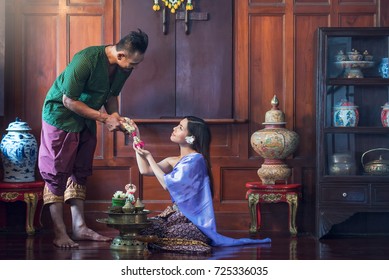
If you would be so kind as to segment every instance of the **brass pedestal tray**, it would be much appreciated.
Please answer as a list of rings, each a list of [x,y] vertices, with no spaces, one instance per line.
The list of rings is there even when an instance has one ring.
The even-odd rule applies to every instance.
[[[363,78],[364,76],[362,72],[362,70],[374,66],[375,62],[373,61],[339,61],[335,63],[338,67],[339,68],[344,70],[344,75],[342,75],[346,78]]]
[[[147,215],[151,212],[148,210],[143,210],[132,213],[116,213],[108,211],[103,213],[108,214],[108,218],[97,219],[97,222],[103,223],[112,228],[119,230],[119,235],[115,237],[111,243],[110,248],[116,250],[121,250],[125,251],[129,253],[144,254],[148,254],[148,243],[153,241],[158,238],[155,236],[148,236],[140,235],[141,230],[146,228],[150,226],[151,222],[147,220]]]

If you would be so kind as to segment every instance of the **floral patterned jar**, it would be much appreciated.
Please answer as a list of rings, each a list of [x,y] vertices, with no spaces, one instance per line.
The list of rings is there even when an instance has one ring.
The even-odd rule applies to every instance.
[[[251,137],[250,142],[252,147],[260,156],[264,158],[264,162],[258,170],[257,173],[261,180],[262,184],[267,185],[273,185],[280,181],[287,182],[293,171],[285,164],[285,159],[296,150],[299,142],[299,135],[295,132],[285,128],[285,113],[278,109],[279,101],[275,95],[271,101],[272,108],[265,115],[265,128],[254,132]]]
[[[389,127],[389,102],[387,102],[382,106],[380,107],[382,108],[381,115],[381,122],[384,127]]]
[[[334,126],[337,127],[355,127],[358,125],[359,117],[358,106],[356,106],[353,102],[343,99],[333,107],[333,118]]]

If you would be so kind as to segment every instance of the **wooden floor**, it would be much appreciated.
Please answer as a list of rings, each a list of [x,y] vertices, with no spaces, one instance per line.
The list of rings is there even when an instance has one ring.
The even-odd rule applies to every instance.
[[[220,260],[317,260],[389,260],[389,236],[329,237],[318,240],[308,234],[301,234],[294,238],[285,233],[269,233],[258,235],[257,238],[272,237],[272,243],[252,246],[246,246],[214,248],[212,254],[206,256],[200,255],[178,254],[155,252],[147,254],[136,254],[110,249],[110,242],[103,242],[81,241],[79,249],[58,249],[52,243],[52,232],[43,229],[32,236],[28,236],[20,231],[3,230],[0,233],[0,260],[116,260],[135,259],[168,260],[174,259],[203,260],[213,259]],[[248,237],[248,232],[223,232],[222,234],[233,237]],[[113,230],[101,233],[114,238],[118,233]]]

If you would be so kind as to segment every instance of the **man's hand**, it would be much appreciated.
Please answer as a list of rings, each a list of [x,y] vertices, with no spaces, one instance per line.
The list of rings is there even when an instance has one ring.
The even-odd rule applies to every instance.
[[[108,130],[112,132],[112,131],[116,131],[120,130],[123,131],[122,127],[122,123],[121,123],[123,118],[118,115],[108,115],[107,119],[105,121],[105,125],[107,126]]]

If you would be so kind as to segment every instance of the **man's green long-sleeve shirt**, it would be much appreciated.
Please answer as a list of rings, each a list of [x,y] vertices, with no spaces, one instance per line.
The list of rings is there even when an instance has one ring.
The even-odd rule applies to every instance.
[[[98,110],[102,107],[111,96],[118,96],[125,82],[131,73],[131,71],[127,72],[123,71],[119,68],[117,70],[111,84],[109,80],[109,62],[105,52],[105,46],[91,46],[77,53],[63,72],[57,77],[49,91],[44,102],[42,116],[44,121],[60,129],[70,132],[79,132],[87,126],[92,132],[96,132],[96,124],[95,120],[87,119],[80,116],[68,109],[63,104],[62,99],[64,94],[71,99],[81,101],[93,109]]]

